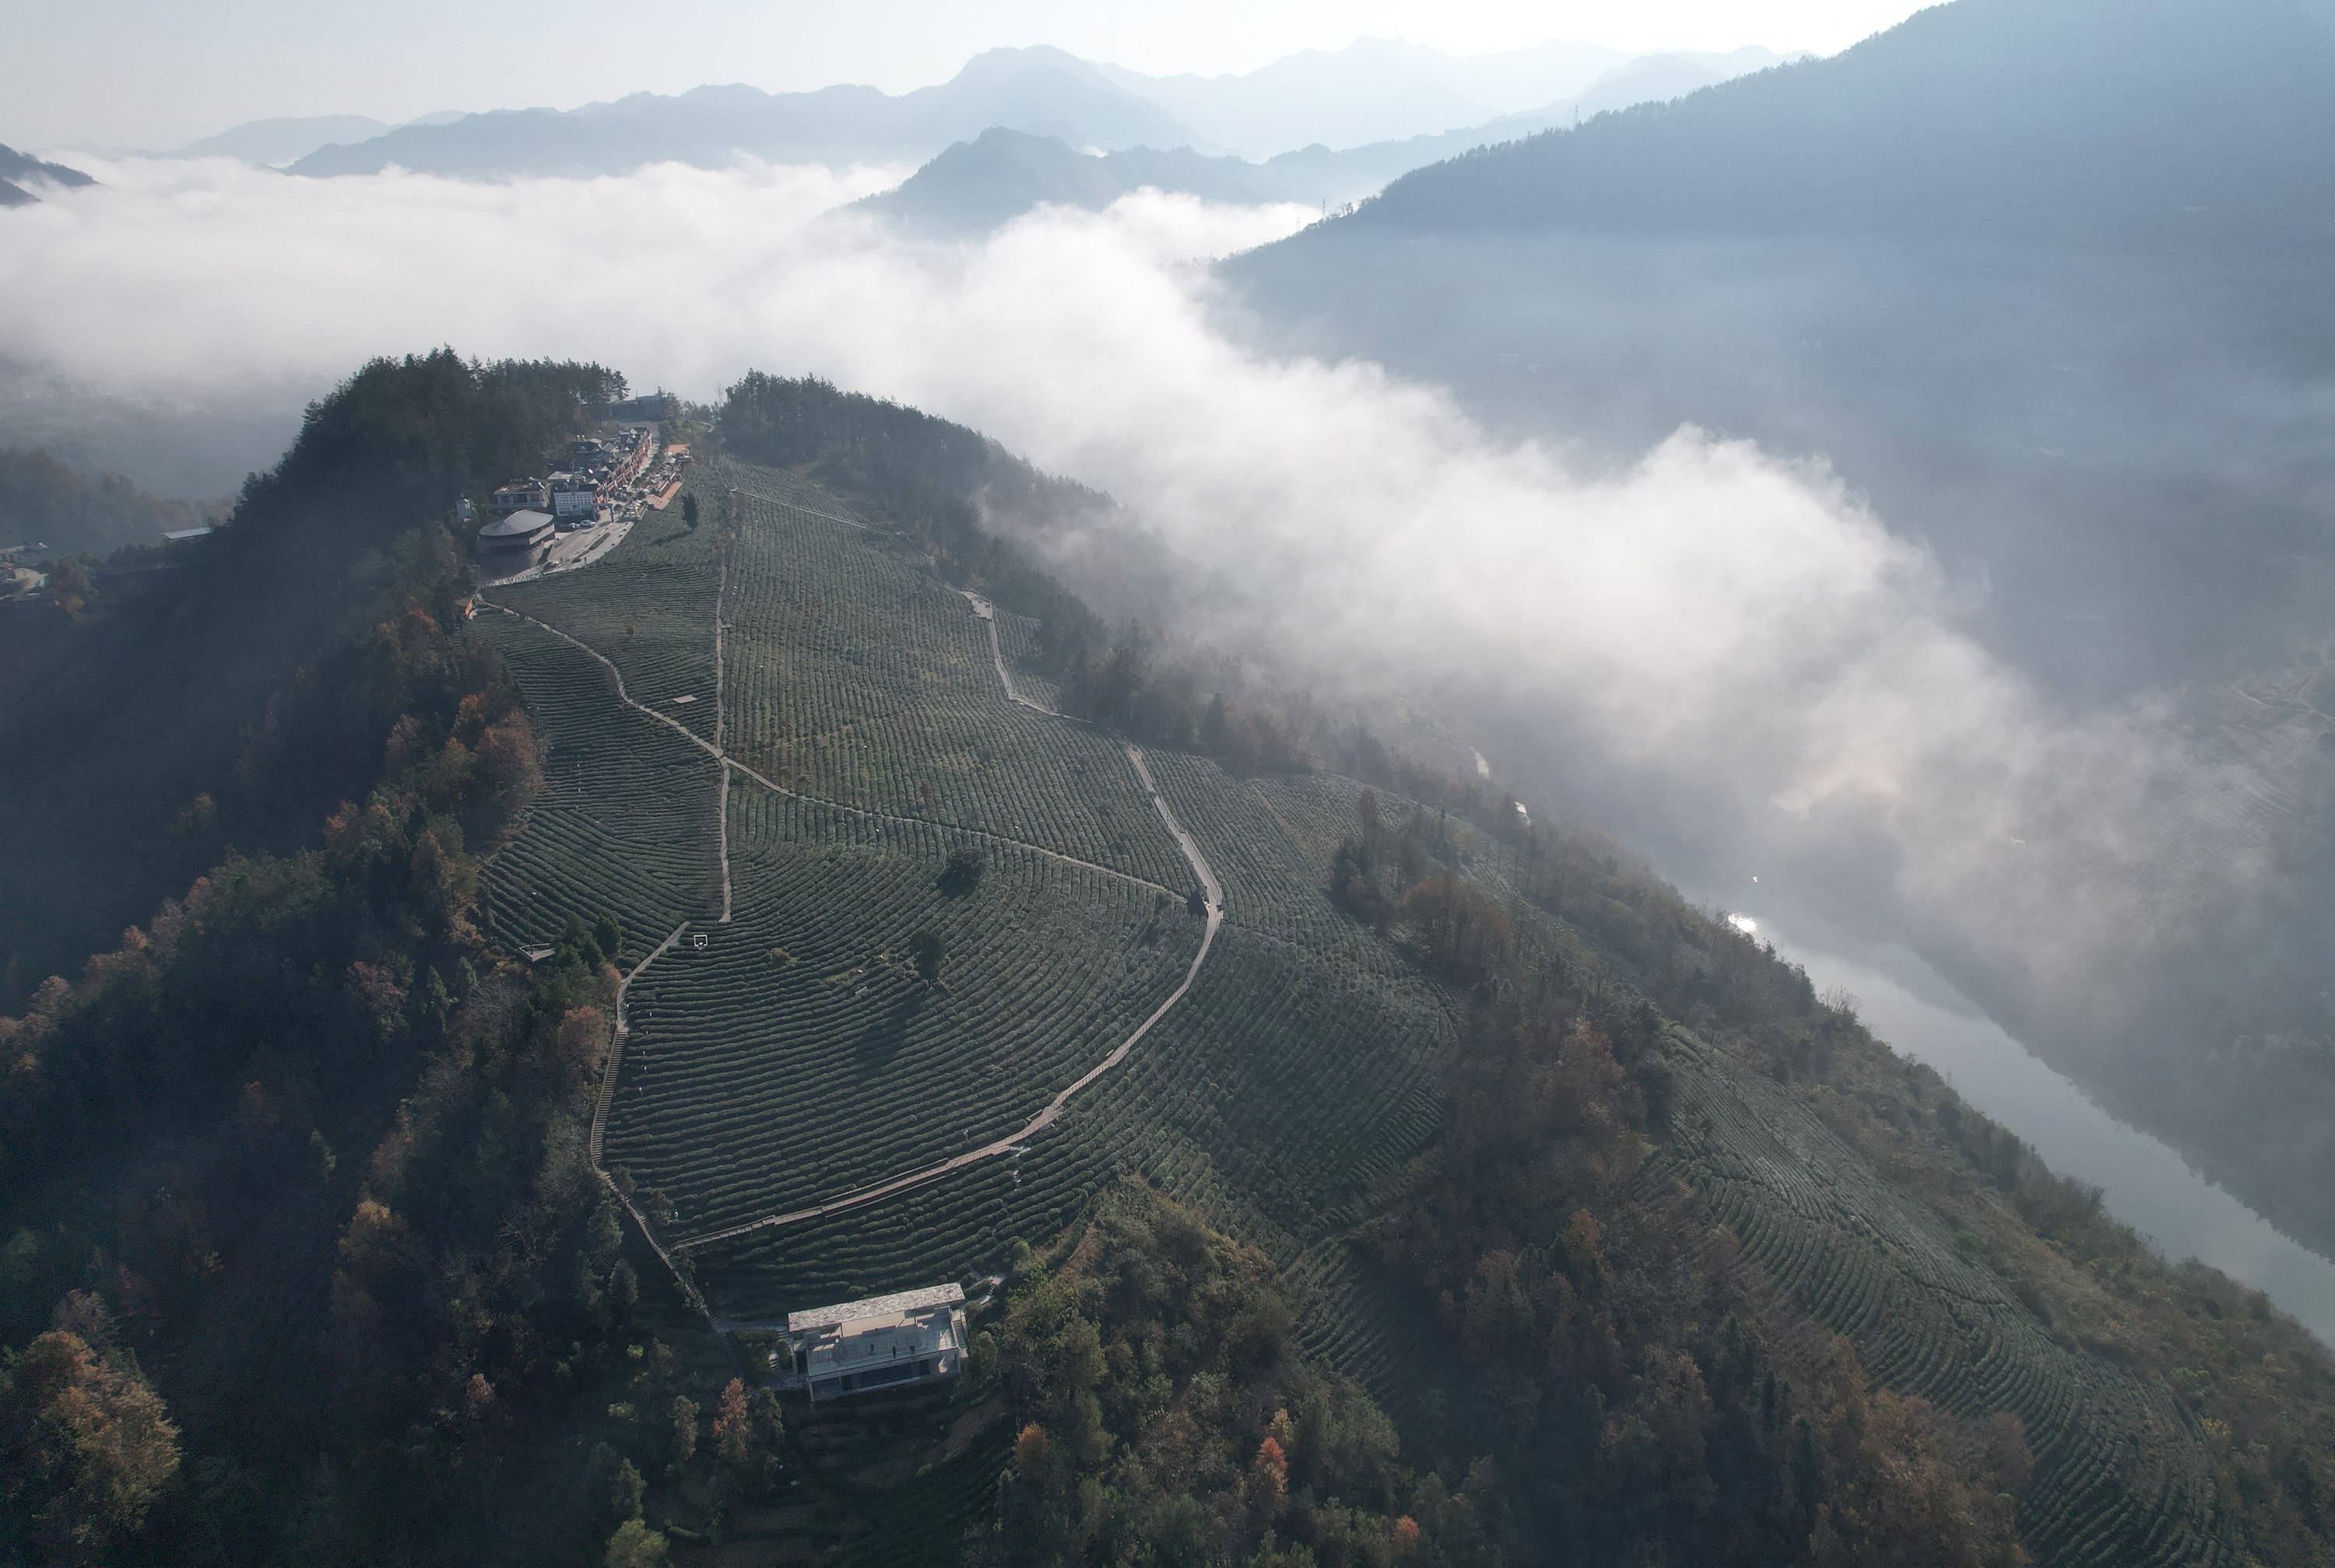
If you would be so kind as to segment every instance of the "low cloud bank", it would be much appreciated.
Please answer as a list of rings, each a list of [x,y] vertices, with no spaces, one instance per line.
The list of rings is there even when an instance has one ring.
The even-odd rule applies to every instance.
[[[308,398],[366,357],[451,343],[470,354],[597,358],[650,383],[709,397],[746,368],[819,374],[976,425],[1042,465],[1111,490],[1180,553],[1228,585],[1220,625],[1323,675],[1485,692],[1531,724],[1530,749],[1686,845],[1840,879],[1985,966],[2050,993],[2094,996],[2256,884],[2271,851],[2242,775],[2188,757],[2163,711],[2056,712],[1964,634],[1931,558],[1892,535],[1826,470],[1683,430],[1621,471],[1575,469],[1553,449],[1492,440],[1444,395],[1364,363],[1263,359],[1222,334],[1205,260],[1279,237],[1307,220],[1303,208],[1228,209],[1145,192],[1100,215],[1043,210],[977,245],[912,246],[833,208],[896,179],[898,170],[657,169],[623,179],[475,185],[402,175],[309,182],[217,163],[100,167],[102,186],[0,218],[0,357],[40,363],[121,397]]]

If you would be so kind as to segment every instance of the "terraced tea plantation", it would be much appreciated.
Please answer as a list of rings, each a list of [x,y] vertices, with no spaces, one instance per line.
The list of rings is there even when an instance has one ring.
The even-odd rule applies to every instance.
[[[985,627],[962,595],[877,544],[867,533],[802,506],[761,499],[767,484],[741,494],[745,518],[728,598],[729,721],[735,753],[780,783],[817,797],[1018,838],[1183,891],[1194,885],[1191,872],[1117,746],[1093,731],[1003,701]]]
[[[1178,897],[1022,850],[992,850],[977,889],[954,897],[935,886],[945,853],[970,841],[942,828],[873,822],[748,786],[733,794],[732,866],[739,914],[699,951],[688,944],[644,973],[627,1002],[631,1028],[607,1142],[607,1159],[661,1188],[676,1205],[683,1236],[801,1207],[1007,1134],[1123,1039],[1183,977],[1197,944],[1199,923]],[[945,943],[941,987],[928,987],[910,968],[909,938],[928,929]]]
[[[1442,1106],[1429,1061],[1458,1000],[1330,902],[1321,886],[1361,790],[1342,778],[1236,778],[1206,758],[1151,752],[1155,800],[1118,740],[1008,700],[983,619],[897,538],[798,477],[739,467],[736,544],[650,521],[600,565],[508,592],[509,603],[566,635],[491,610],[480,618],[549,736],[547,795],[489,871],[495,930],[514,944],[547,939],[569,918],[616,913],[638,953],[686,920],[690,932],[632,982],[603,1156],[673,1204],[664,1242],[683,1252],[716,1317],[765,1322],[793,1308],[968,1276],[1060,1232],[1106,1182],[1133,1172],[1273,1257],[1299,1305],[1298,1340],[1397,1408],[1444,1350],[1431,1313],[1385,1282],[1348,1240],[1373,1191],[1435,1136]],[[1846,1336],[1876,1379],[1958,1413],[2017,1412],[2038,1460],[2021,1524],[2041,1562],[2083,1564],[2235,1562],[2215,1528],[2210,1465],[2190,1416],[2107,1360],[2061,1342],[1919,1202],[1874,1171],[1793,1093],[1684,1031],[1671,1034],[1675,1135],[1644,1167],[1649,1201],[1703,1205],[1739,1234],[1754,1283]],[[1051,703],[1034,624],[999,610],[995,644],[1022,696]],[[980,1507],[1005,1446],[950,1471],[951,1506]],[[1012,1141],[1037,1110],[1105,1062],[1150,1019],[1149,1031],[1024,1142]],[[1502,889],[1505,848],[1461,827],[1468,876]],[[1213,876],[1224,921],[1211,929],[1185,894]],[[914,972],[913,939],[938,937],[938,984]],[[950,854],[977,849],[981,875],[943,886]],[[916,1185],[862,1204],[860,1189],[910,1175]]]
[[[1000,651],[1010,670],[1017,693],[1045,709],[1060,709],[1061,693],[1041,652],[1040,624],[1029,617],[1000,610],[994,616]]]
[[[1138,1174],[1285,1261],[1353,1223],[1366,1193],[1426,1142],[1437,1124],[1437,1095],[1423,1060],[1434,1039],[1435,1016],[1353,974],[1323,971],[1276,943],[1227,924],[1190,995],[1119,1070],[1097,1082],[1061,1121],[1015,1159],[971,1167],[877,1208],[765,1232],[694,1252],[700,1279],[731,1316],[755,1317],[845,1288],[894,1289],[896,1281],[942,1276],[994,1257],[1010,1239],[1044,1239],[1071,1219],[1085,1198],[1120,1172]]]
[[[682,494],[697,496],[702,509],[700,525],[693,531],[683,523],[680,499],[662,512],[646,513],[601,565],[495,589],[495,600],[580,640],[618,666],[631,696],[711,740],[716,713],[712,618],[720,566],[714,521],[722,489],[720,469],[692,468]]]
[[[604,913],[615,915],[626,935],[626,953],[635,959],[683,922],[719,913],[721,872],[716,828],[718,766],[687,739],[622,703],[606,667],[555,635],[515,616],[486,610],[477,624],[498,649],[547,737],[546,789],[518,835],[486,867],[487,905],[495,935],[520,948],[553,942],[571,917],[587,925]]]
[[[2038,1471],[2020,1521],[2021,1534],[2044,1562],[2113,1565],[2234,1563],[2237,1553],[2211,1533],[2212,1467],[2196,1421],[2162,1389],[2145,1385],[2105,1359],[2064,1347],[1986,1265],[1962,1254],[1940,1216],[1872,1173],[1797,1098],[1681,1031],[1671,1037],[1679,1088],[1674,1141],[1644,1174],[1650,1185],[1682,1177],[1741,1238],[1747,1253],[1781,1291],[1852,1343],[1870,1374],[1888,1385],[1965,1416],[2008,1408],[2025,1421]]]

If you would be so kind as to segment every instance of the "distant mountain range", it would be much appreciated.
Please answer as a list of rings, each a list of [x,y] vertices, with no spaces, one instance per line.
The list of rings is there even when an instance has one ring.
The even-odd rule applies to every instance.
[[[1301,159],[1263,184],[1305,200],[1342,202],[1424,162],[1635,102],[1673,96],[1782,61],[1770,51],[1631,56],[1590,45],[1552,44],[1512,53],[1460,58],[1369,39],[1344,51],[1298,54],[1242,76],[1152,78],[1047,48],[998,49],[975,57],[950,82],[895,96],[857,85],[779,95],[741,85],[702,87],[673,97],[644,93],[570,111],[516,109],[387,128],[364,120],[258,121],[193,145],[181,155],[232,155],[314,176],[376,173],[390,167],[469,179],[618,175],[660,160],[721,168],[744,156],[776,162],[922,163],[993,128],[1061,140],[1072,152],[1175,151]],[[1109,189],[1119,175],[1090,173],[1077,182]],[[332,145],[314,145],[336,122],[351,131]]]
[[[1527,51],[1458,58],[1417,45],[1366,37],[1343,50],[1301,52],[1241,74],[1153,76],[1108,64],[1097,67],[1109,79],[1176,115],[1208,148],[1257,160],[1316,144],[1342,149],[1447,131],[1547,105],[1584,90],[1601,75],[1632,61],[1626,53],[1595,44],[1553,43]]]
[[[745,156],[767,160],[838,164],[919,162],[994,125],[1105,150],[1186,145],[1193,135],[1164,110],[1109,82],[1097,69],[1057,49],[993,50],[976,57],[947,83],[894,96],[866,86],[834,86],[814,92],[774,94],[741,85],[702,87],[673,97],[643,93],[569,111],[534,109],[475,114],[444,126],[407,126],[358,145],[326,147],[290,165],[295,175],[371,174],[390,168],[473,179],[622,174],[661,160],[718,168]]]
[[[900,186],[854,204],[905,230],[938,238],[982,234],[1043,204],[1099,210],[1135,190],[1149,188],[1227,204],[1298,203],[1332,208],[1365,197],[1410,168],[1465,150],[1481,139],[1464,131],[1338,151],[1318,145],[1255,163],[1235,156],[1210,156],[1186,147],[1168,151],[1144,147],[1100,154],[1079,152],[1061,140],[996,128],[948,148]]]
[[[176,158],[226,157],[265,167],[281,167],[328,145],[361,143],[392,132],[397,126],[363,115],[329,115],[325,116],[264,119],[247,122],[213,136],[202,138],[166,155]],[[441,111],[405,123],[420,126],[446,124],[466,117],[461,111]]]
[[[2335,100],[2320,73],[2335,61],[2335,40],[2322,14],[2299,0],[2234,0],[2227,11],[2185,0],[1964,0],[1930,9],[1836,57],[1744,78],[1672,107],[1603,122],[1573,138],[1546,138],[1400,183],[1358,223],[1378,228],[1421,226],[1614,227],[1679,232],[1807,231],[2020,236],[2136,231],[2171,237],[2260,222],[2319,226],[2335,214],[2328,203]]]
[[[1108,77],[1173,113],[1197,134],[1202,145],[1258,160],[1319,145],[1339,150],[1485,128],[1521,116],[1548,124],[1653,99],[1666,99],[1781,62],[1786,57],[1756,46],[1726,53],[1631,54],[1600,45],[1552,42],[1529,50],[1456,58],[1421,46],[1366,38],[1342,51],[1306,51],[1240,75],[1152,77],[1114,66],[1098,66]]]
[[[2233,377],[2320,378],[2335,357],[2335,319],[2315,272],[2335,216],[2335,28],[2301,0],[1954,0],[1829,59],[1798,63],[1409,172],[1353,214],[1226,265],[1289,349],[1370,356],[1472,393],[1501,417],[1635,449],[1688,421],[1838,460],[1896,520],[1988,562],[1993,604],[2027,650],[2088,682],[2085,669],[2175,678],[2246,640],[2316,622],[2320,601],[2291,602],[2294,541],[2321,532],[2320,485],[2286,464],[2320,461],[2319,425],[2289,399],[2224,402]],[[2189,489],[2208,474],[2234,487],[2214,506]],[[2261,538],[2260,551],[2228,548],[2236,518]]]
[[[88,174],[62,165],[41,161],[0,144],[0,208],[21,207],[37,202],[39,198],[24,187],[47,184],[70,188],[89,186],[95,182]]]
[[[1295,202],[1332,208],[1365,198],[1412,169],[1646,101],[1683,95],[1723,79],[1721,73],[1779,63],[1780,57],[1756,48],[1718,57],[1668,54],[1642,57],[1607,72],[1578,96],[1462,129],[1339,150],[1318,142],[1256,162],[1236,156],[1210,156],[1186,147],[1168,151],[1148,147],[1085,154],[1061,140],[996,128],[947,149],[898,188],[855,204],[911,230],[937,236],[981,233],[1044,203],[1096,208],[1148,186],[1226,203]]]

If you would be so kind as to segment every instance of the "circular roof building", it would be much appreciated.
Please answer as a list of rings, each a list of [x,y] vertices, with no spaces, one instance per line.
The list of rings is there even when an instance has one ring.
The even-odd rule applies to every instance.
[[[477,547],[481,554],[509,552],[529,549],[550,535],[555,529],[555,519],[547,514],[533,510],[521,510],[480,528],[477,534]]]

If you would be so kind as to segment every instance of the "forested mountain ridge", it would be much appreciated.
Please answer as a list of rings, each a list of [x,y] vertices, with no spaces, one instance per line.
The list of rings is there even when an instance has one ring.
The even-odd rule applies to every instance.
[[[46,1561],[640,1563],[731,1536],[723,1552],[867,1562],[1140,1563],[1160,1553],[1264,1563],[2276,1562],[2320,1553],[2335,1366],[2293,1323],[2208,1270],[2174,1268],[1756,943],[1693,908],[1594,834],[1523,822],[1497,782],[1446,778],[1292,696],[1203,679],[1172,637],[1109,627],[983,521],[1036,530],[1108,508],[962,427],[815,382],[749,375],[733,389],[684,493],[589,568],[489,590],[477,619],[440,509],[472,471],[572,426],[615,382],[594,366],[474,367],[445,355],[369,367],[318,411],[236,520],[313,582],[345,549],[373,562],[323,619],[274,577],[208,672],[259,692],[298,656],[339,726],[297,728],[332,789],[263,750],[237,775],[250,799],[325,800],[305,849],[218,858],[123,940],[0,1025],[0,1306],[15,1358],[0,1370],[0,1518],[19,1554]],[[993,1272],[963,1381],[935,1397],[815,1411],[755,1386],[784,1308]],[[1059,1119],[1012,1148],[879,1202],[795,1212],[1005,1123],[1078,1082]],[[315,491],[402,473],[410,488],[342,528],[306,507]],[[1189,991],[1109,1074],[1080,1077],[1189,962]],[[1179,822],[1222,889],[1177,895]]]
[[[1478,153],[1400,180],[1351,222],[1357,227],[1511,228],[1523,227],[1696,233],[1795,233],[2239,247],[2264,236],[2323,234],[2335,186],[2335,110],[2321,89],[2335,52],[2335,24],[2305,0],[2250,0],[2230,6],[2185,0],[1957,0],[1933,7],[1835,56],[1779,66],[1694,93]]]
[[[475,372],[444,353],[407,365],[378,364],[309,413],[300,440],[276,471],[254,478],[218,533],[174,551],[171,572],[130,576],[104,589],[89,613],[54,624],[53,609],[0,619],[0,789],[15,808],[0,817],[0,932],[6,933],[0,992],[17,1002],[47,973],[75,962],[177,890],[228,847],[286,849],[312,838],[325,814],[374,769],[372,710],[347,705],[344,686],[366,662],[372,626],[395,617],[402,573],[461,570],[462,547],[419,525],[449,516],[457,495],[486,493],[509,473],[538,470],[545,450],[586,411],[621,392],[621,382],[595,368],[511,363]],[[426,607],[442,624],[457,594]]]
[[[170,859],[197,865],[107,953],[40,985],[26,1011],[0,1023],[7,1068],[0,1081],[0,1307],[11,1349],[0,1371],[0,1538],[11,1556],[34,1562],[363,1561],[459,1536],[462,1561],[494,1552],[492,1512],[460,1502],[468,1488],[549,1487],[530,1534],[582,1532],[574,1551],[596,1557],[629,1469],[614,1453],[567,1455],[573,1424],[547,1428],[481,1334],[503,1311],[571,1350],[557,1380],[605,1403],[628,1379],[637,1397],[678,1375],[669,1351],[637,1368],[623,1353],[636,1314],[659,1311],[661,1276],[636,1279],[608,1199],[578,1157],[621,935],[576,932],[532,973],[485,947],[471,916],[480,863],[542,789],[538,734],[464,625],[468,559],[442,526],[454,497],[542,454],[622,383],[595,366],[467,364],[447,353],[370,366],[311,411],[300,441],[191,565],[124,602],[94,601],[82,619],[13,624],[7,722],[13,914],[43,894],[57,904],[8,931],[18,968],[171,875]],[[564,1306],[551,1316],[524,1306],[551,1289]],[[123,727],[94,733],[85,715],[103,710]]]
[[[65,465],[42,449],[0,451],[0,547],[39,542],[54,557],[103,556],[126,546],[160,544],[164,534],[204,526],[205,515],[186,502],[162,499],[140,491],[131,481],[116,474],[85,475]]]

